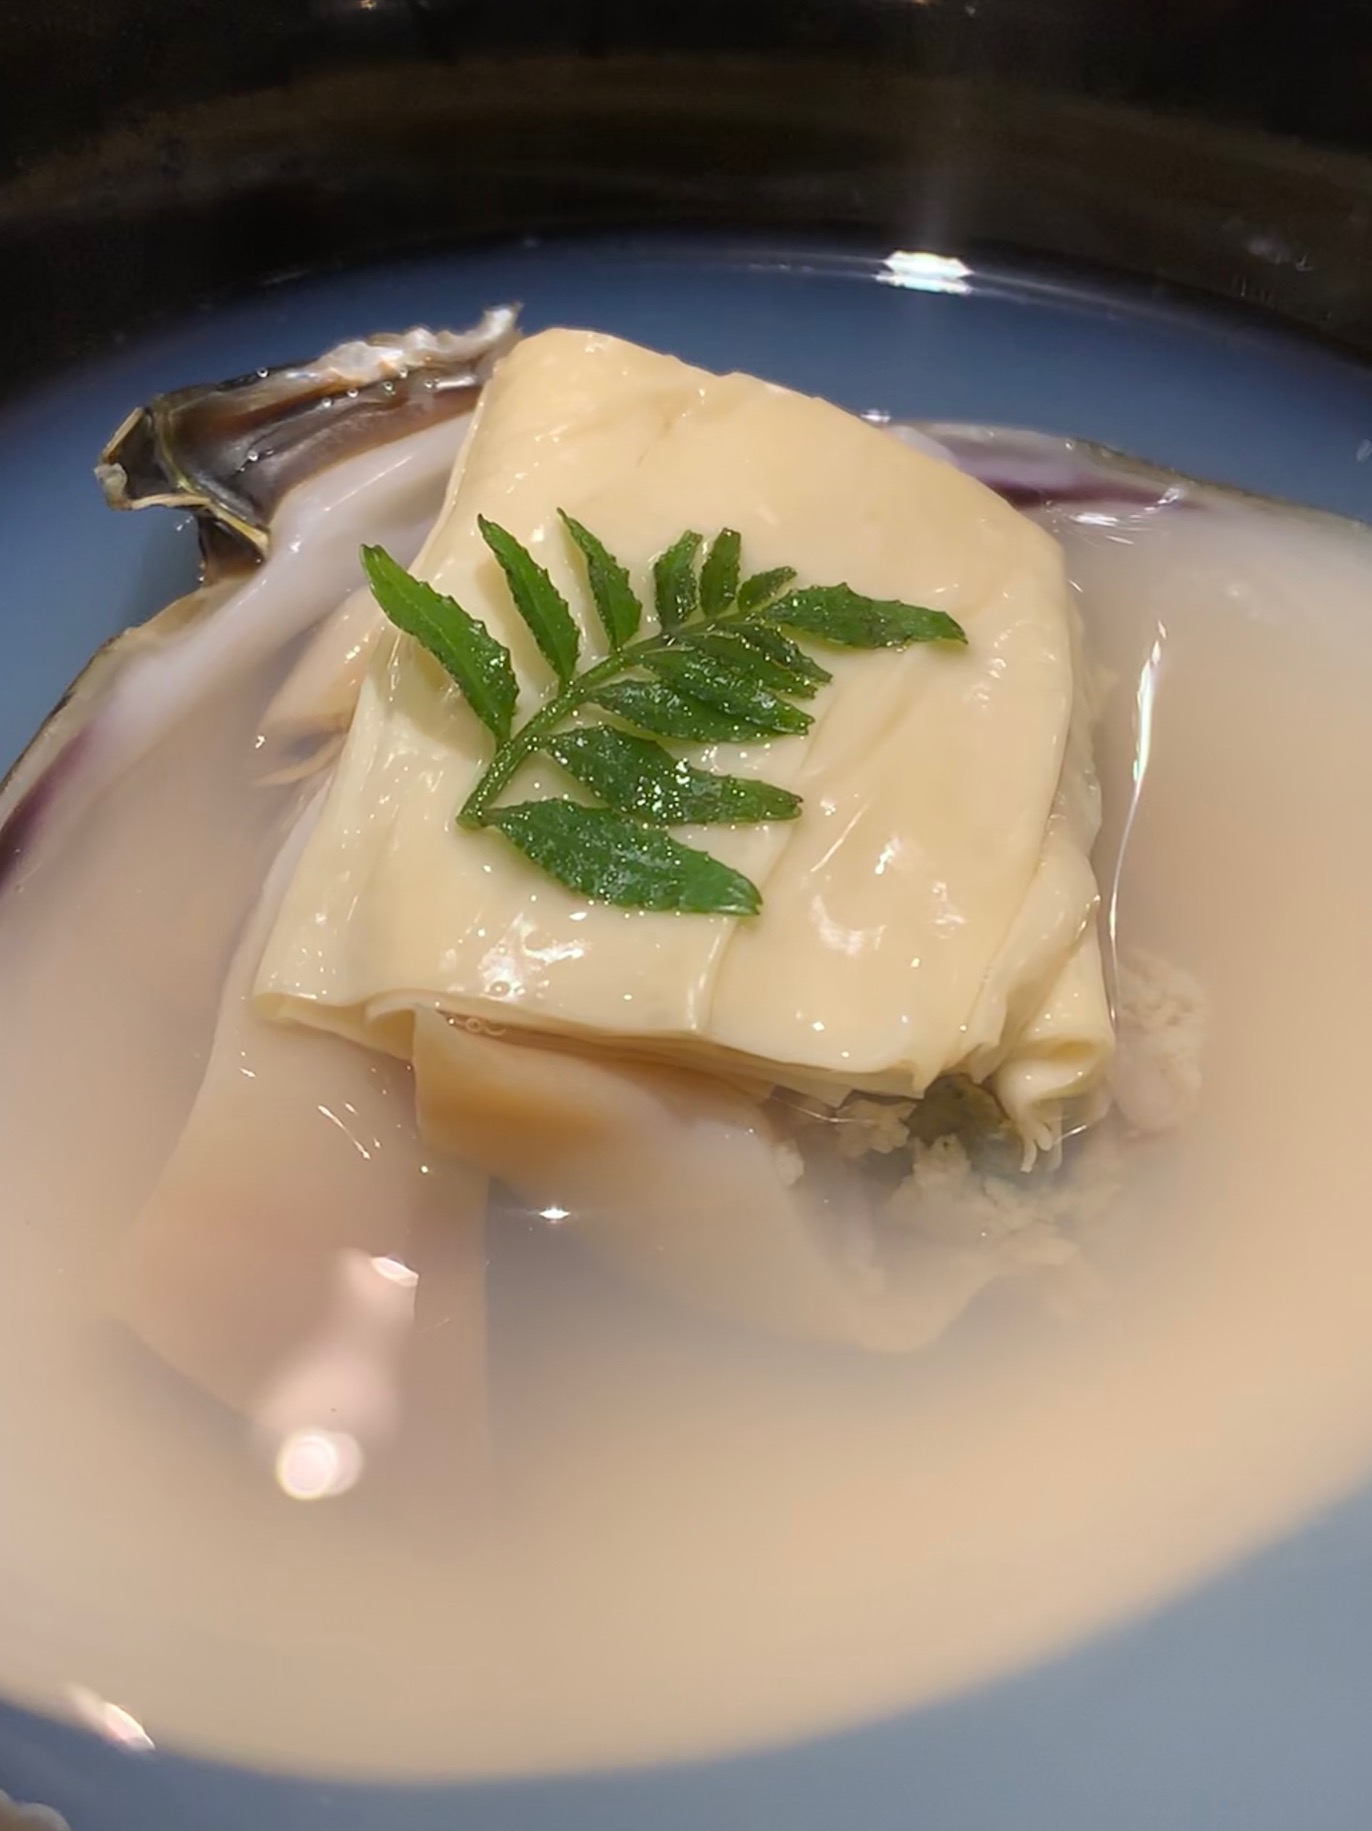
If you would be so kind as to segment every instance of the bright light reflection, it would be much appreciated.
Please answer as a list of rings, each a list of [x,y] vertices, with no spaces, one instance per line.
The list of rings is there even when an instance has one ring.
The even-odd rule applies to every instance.
[[[389,1283],[408,1289],[416,1288],[419,1280],[419,1274],[399,1259],[387,1255],[373,1257],[370,1262],[373,1270]]]
[[[893,250],[885,259],[882,270],[876,276],[880,282],[913,290],[936,293],[963,294],[969,292],[971,269],[959,259],[927,251]]]
[[[316,1108],[320,1115],[336,1127],[348,1140],[360,1156],[370,1162],[372,1154],[351,1131],[346,1123],[326,1105],[319,1104]]]
[[[354,1487],[362,1474],[364,1459],[361,1447],[351,1434],[312,1428],[295,1431],[283,1441],[277,1454],[275,1468],[277,1482],[286,1496],[299,1501],[314,1501],[339,1496]]]
[[[1134,726],[1135,750],[1132,769],[1131,794],[1119,843],[1107,906],[1106,924],[1108,939],[1107,963],[1113,1013],[1115,1008],[1118,967],[1118,902],[1125,861],[1141,803],[1150,762],[1155,707],[1168,633],[1165,624],[1159,623],[1148,655],[1140,671],[1136,688]]]
[[[570,1210],[556,1205],[552,1205],[539,1212],[542,1218],[554,1225],[558,1224],[568,1218]]]
[[[154,1747],[153,1741],[141,1724],[125,1709],[103,1698],[85,1686],[73,1684],[66,1689],[72,1709],[84,1725],[117,1745],[133,1751],[151,1751]]]

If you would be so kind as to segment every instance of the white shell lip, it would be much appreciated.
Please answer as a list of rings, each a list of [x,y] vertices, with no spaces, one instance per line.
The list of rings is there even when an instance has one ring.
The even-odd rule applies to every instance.
[[[488,308],[476,326],[460,332],[416,326],[403,333],[380,333],[339,343],[299,373],[303,375],[320,374],[344,387],[363,387],[379,381],[401,379],[426,366],[469,361],[504,343],[514,334],[519,308],[516,304]]]

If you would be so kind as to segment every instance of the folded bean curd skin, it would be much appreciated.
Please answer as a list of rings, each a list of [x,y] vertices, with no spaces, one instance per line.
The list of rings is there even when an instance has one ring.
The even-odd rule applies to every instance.
[[[483,620],[515,654],[525,716],[551,682],[476,526],[482,513],[523,540],[579,611],[587,604],[584,575],[556,515],[565,508],[607,542],[650,603],[651,560],[685,528],[741,530],[746,569],[794,566],[802,583],[833,583],[950,612],[969,640],[871,652],[825,650],[834,679],[813,701],[814,725],[806,737],[708,749],[698,762],[791,787],[805,798],[799,821],[685,834],[748,874],[764,893],[763,913],[753,920],[631,912],[590,902],[542,876],[497,836],[456,834],[453,817],[490,755],[490,739],[456,689],[411,639],[387,631],[370,662],[332,790],[266,948],[256,990],[264,1012],[372,1042],[383,1013],[426,1008],[649,1060],[839,1099],[852,1089],[918,1095],[940,1074],[964,1069],[993,1084],[1031,1148],[1054,1142],[1065,1102],[1090,1101],[1105,1081],[1113,1040],[1094,927],[1098,894],[1087,856],[1099,821],[1073,612],[1057,543],[977,482],[829,404],[741,375],[717,376],[613,338],[561,329],[518,344],[489,383],[416,571]],[[566,779],[547,761],[523,770],[512,798],[568,792]]]

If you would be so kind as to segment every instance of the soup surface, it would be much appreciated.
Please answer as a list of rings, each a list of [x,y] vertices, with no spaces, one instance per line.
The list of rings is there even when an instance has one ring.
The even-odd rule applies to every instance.
[[[298,788],[263,784],[255,760],[263,714],[292,657],[280,653],[177,732],[24,874],[0,929],[0,1157],[7,1175],[0,1310],[0,1689],[121,1735],[313,1771],[440,1776],[636,1763],[787,1739],[921,1703],[1043,1657],[1203,1578],[1354,1486],[1372,1464],[1372,1263],[1357,1149],[1372,989],[1362,953],[1372,905],[1365,833],[1372,771],[1372,554],[1355,530],[1229,499],[1193,510],[1070,505],[1040,513],[1065,544],[1092,655],[1113,677],[1097,744],[1107,810],[1097,867],[1117,888],[1121,958],[1163,961],[1202,987],[1207,1011],[1201,1101],[1185,1123],[1122,1157],[1117,1188],[1082,1235],[1083,1273],[1068,1304],[997,1286],[925,1354],[894,1357],[776,1342],[622,1283],[584,1255],[562,1213],[497,1204],[483,1233],[469,1223],[461,1170],[430,1161],[413,1132],[405,1074],[309,1037],[296,1086],[300,1134],[320,1138],[361,1101],[381,1116],[330,1195],[378,1216],[371,1257],[339,1263],[335,1316],[366,1312],[390,1374],[396,1429],[363,1465],[339,1469],[342,1436],[321,1431],[284,1460],[253,1425],[161,1367],[112,1318],[111,1284],[123,1244],[178,1135],[203,1070],[222,982]],[[1026,394],[1024,337],[1054,338],[1065,373],[1123,363],[1119,399],[1146,400],[1166,337],[1146,316],[1118,328],[1069,303],[1048,316],[995,294],[930,297],[829,276],[631,262],[572,265],[530,250],[520,274],[452,270],[450,304],[406,304],[404,275],[309,296],[234,323],[232,338],[316,343],[382,315],[467,320],[497,292],[520,291],[534,323],[582,317],[720,366],[735,363],[864,408],[1114,432],[1064,423],[1048,387]],[[92,535],[122,555],[96,609],[107,626],[157,604],[186,544],[143,520]],[[269,1214],[243,1230],[268,1311],[289,1271],[273,1263]],[[98,446],[66,397],[62,489]],[[182,345],[156,355],[157,385],[175,385],[216,352]],[[938,340],[978,375],[931,399]],[[129,364],[101,383],[111,425],[129,401]],[[681,293],[713,314],[689,348]],[[52,585],[33,529],[23,576]],[[852,355],[879,312],[878,359]],[[977,364],[994,352],[1005,405]],[[1214,416],[1235,415],[1217,376]]]

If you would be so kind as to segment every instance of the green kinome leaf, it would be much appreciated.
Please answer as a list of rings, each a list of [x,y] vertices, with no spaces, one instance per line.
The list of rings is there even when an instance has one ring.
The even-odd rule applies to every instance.
[[[642,619],[642,607],[634,591],[627,571],[608,551],[597,537],[565,511],[559,510],[559,514],[568,532],[586,560],[589,584],[599,617],[612,648],[620,648],[637,634]]]
[[[675,651],[645,657],[645,663],[668,687],[699,700],[728,717],[740,720],[759,732],[778,735],[804,733],[813,721],[810,714],[792,705],[756,681],[751,674],[713,655]]]
[[[579,630],[566,603],[549,576],[514,536],[479,514],[477,527],[502,568],[517,610],[534,635],[535,641],[563,685],[576,673],[580,642]]]
[[[724,714],[706,703],[659,682],[626,680],[599,688],[592,697],[592,702],[644,731],[670,738],[709,743],[749,740],[770,735],[766,727]]]
[[[799,698],[813,698],[820,683],[806,657],[798,647],[788,644],[806,666],[795,667],[775,658],[747,639],[747,627],[730,624],[721,627],[708,626],[698,631],[694,627],[683,634],[693,649],[728,664],[734,669],[773,691]],[[787,639],[778,631],[765,632],[786,645]]]
[[[801,798],[784,789],[757,781],[698,770],[654,742],[604,725],[574,730],[548,741],[545,748],[566,770],[612,808],[659,825],[747,823],[794,819],[801,812]]]
[[[700,603],[705,616],[712,619],[733,603],[739,589],[741,536],[737,530],[726,528],[717,535],[703,564],[700,577]]]
[[[915,642],[948,641],[965,644],[967,639],[962,627],[947,613],[888,600],[875,600],[854,592],[845,583],[833,586],[808,587],[790,592],[767,607],[767,618],[788,628],[808,632],[839,645],[867,649],[906,646]]]
[[[690,743],[740,742],[806,732],[813,717],[798,704],[833,677],[786,630],[865,650],[931,641],[967,642],[961,627],[942,611],[865,597],[845,585],[794,588],[794,570],[778,567],[741,580],[741,540],[736,530],[722,529],[701,559],[702,536],[687,530],[652,565],[658,631],[639,637],[644,611],[625,568],[591,531],[559,509],[564,528],[584,559],[591,596],[609,642],[609,653],[580,668],[581,627],[546,572],[510,533],[481,516],[477,525],[503,571],[513,602],[558,678],[520,728],[511,730],[518,691],[509,652],[458,605],[410,576],[378,548],[363,549],[367,571],[383,611],[428,648],[455,679],[498,742],[456,818],[468,832],[492,826],[542,870],[580,894],[629,908],[739,916],[756,914],[762,899],[755,885],[721,861],[677,841],[665,829],[673,825],[738,824],[795,819],[801,798],[774,785],[696,768],[651,739],[655,736]],[[603,806],[560,797],[502,808],[497,802],[521,767],[540,750],[549,755]],[[612,724],[574,724],[594,705],[645,736]]]
[[[474,618],[452,599],[413,577],[381,547],[364,546],[361,557],[377,603],[390,621],[423,645],[455,680],[476,714],[500,742],[508,737],[519,690],[508,651]]]
[[[664,633],[674,630],[695,612],[699,604],[699,587],[694,562],[702,542],[701,534],[688,530],[654,562],[655,604],[660,625]]]
[[[779,630],[766,624],[754,621],[729,625],[731,637],[746,644],[781,667],[817,686],[829,682],[833,677],[831,673]]]
[[[546,799],[498,809],[488,816],[488,822],[542,869],[576,892],[603,902],[641,910],[744,916],[756,914],[762,900],[752,881],[705,853],[685,846],[661,830],[614,811],[586,807],[564,799]]]
[[[796,576],[795,569],[788,567],[779,567],[753,575],[742,584],[737,593],[737,598],[740,609],[746,612],[754,611],[769,602],[788,586]]]

